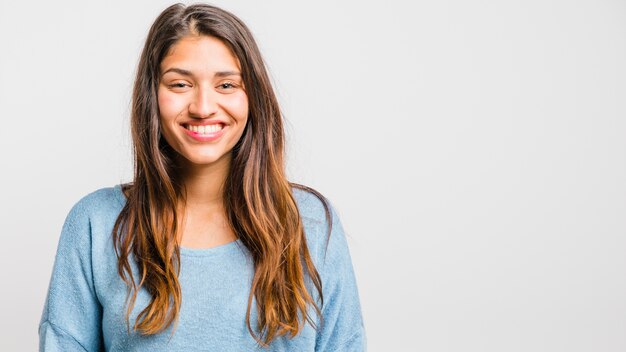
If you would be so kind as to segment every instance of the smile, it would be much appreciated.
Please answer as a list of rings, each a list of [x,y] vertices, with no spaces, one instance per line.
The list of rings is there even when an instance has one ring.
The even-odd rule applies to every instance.
[[[201,135],[206,135],[215,133],[220,131],[225,127],[221,123],[215,124],[201,126],[186,124],[182,126],[189,131],[191,131]]]
[[[204,125],[182,124],[181,127],[185,134],[197,142],[203,143],[212,142],[218,142],[230,127],[222,122],[217,122],[215,123]]]

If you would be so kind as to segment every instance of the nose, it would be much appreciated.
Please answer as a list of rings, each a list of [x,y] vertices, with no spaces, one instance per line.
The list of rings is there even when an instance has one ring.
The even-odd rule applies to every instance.
[[[206,118],[211,116],[216,113],[218,108],[216,92],[215,92],[209,87],[197,87],[196,91],[193,98],[188,107],[190,115],[194,117],[201,118]]]

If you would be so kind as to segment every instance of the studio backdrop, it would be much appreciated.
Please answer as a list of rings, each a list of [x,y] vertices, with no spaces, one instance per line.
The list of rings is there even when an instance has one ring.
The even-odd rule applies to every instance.
[[[243,19],[255,34],[276,88],[287,124],[289,178],[313,187],[326,195],[337,209],[346,231],[357,277],[370,351],[589,351],[626,352],[626,64],[626,1],[611,0],[290,1],[213,1]],[[0,148],[2,196],[0,206],[0,272],[2,311],[0,345],[2,351],[36,351],[37,331],[63,220],[74,203],[92,191],[132,180],[132,163],[129,127],[130,93],[141,48],[151,22],[171,2],[144,1],[0,1]]]

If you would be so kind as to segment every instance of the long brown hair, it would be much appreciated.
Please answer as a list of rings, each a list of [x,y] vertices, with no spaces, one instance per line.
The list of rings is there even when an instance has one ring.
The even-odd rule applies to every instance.
[[[245,320],[251,334],[261,345],[268,345],[277,336],[295,336],[307,322],[317,327],[307,307],[311,306],[321,321],[322,283],[308,251],[302,222],[291,187],[303,189],[316,195],[324,205],[327,221],[330,227],[330,214],[326,200],[318,193],[307,187],[290,183],[286,178],[284,166],[284,136],[281,113],[262,58],[252,35],[243,22],[229,12],[204,4],[186,6],[178,4],[169,7],[160,14],[150,29],[139,63],[132,98],[131,127],[134,156],[134,182],[123,186],[127,201],[116,221],[113,231],[113,240],[118,262],[118,273],[128,286],[129,296],[126,317],[128,322],[139,290],[144,287],[151,296],[150,302],[138,315],[133,328],[146,335],[159,333],[177,321],[182,299],[178,276],[180,268],[180,251],[176,238],[179,216],[177,204],[186,199],[175,152],[161,136],[157,95],[160,76],[160,63],[173,44],[186,35],[207,35],[221,40],[239,60],[249,102],[249,113],[247,125],[241,138],[232,150],[231,168],[224,187],[223,202],[231,228],[252,255],[254,271]],[[252,327],[249,320],[254,297],[258,314],[258,327]],[[308,279],[313,284],[320,300],[316,301],[305,285]],[[132,262],[137,268],[138,279],[133,276]]]

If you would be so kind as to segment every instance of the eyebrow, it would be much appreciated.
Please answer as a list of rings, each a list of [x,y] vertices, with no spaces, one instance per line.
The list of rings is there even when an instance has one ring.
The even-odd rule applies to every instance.
[[[184,69],[173,67],[174,68],[170,68],[164,72],[163,72],[161,76],[164,76],[166,73],[173,72],[186,76],[193,76],[193,72]],[[241,76],[241,73],[237,71],[220,71],[215,73],[215,76],[219,78],[223,77],[232,76]]]

